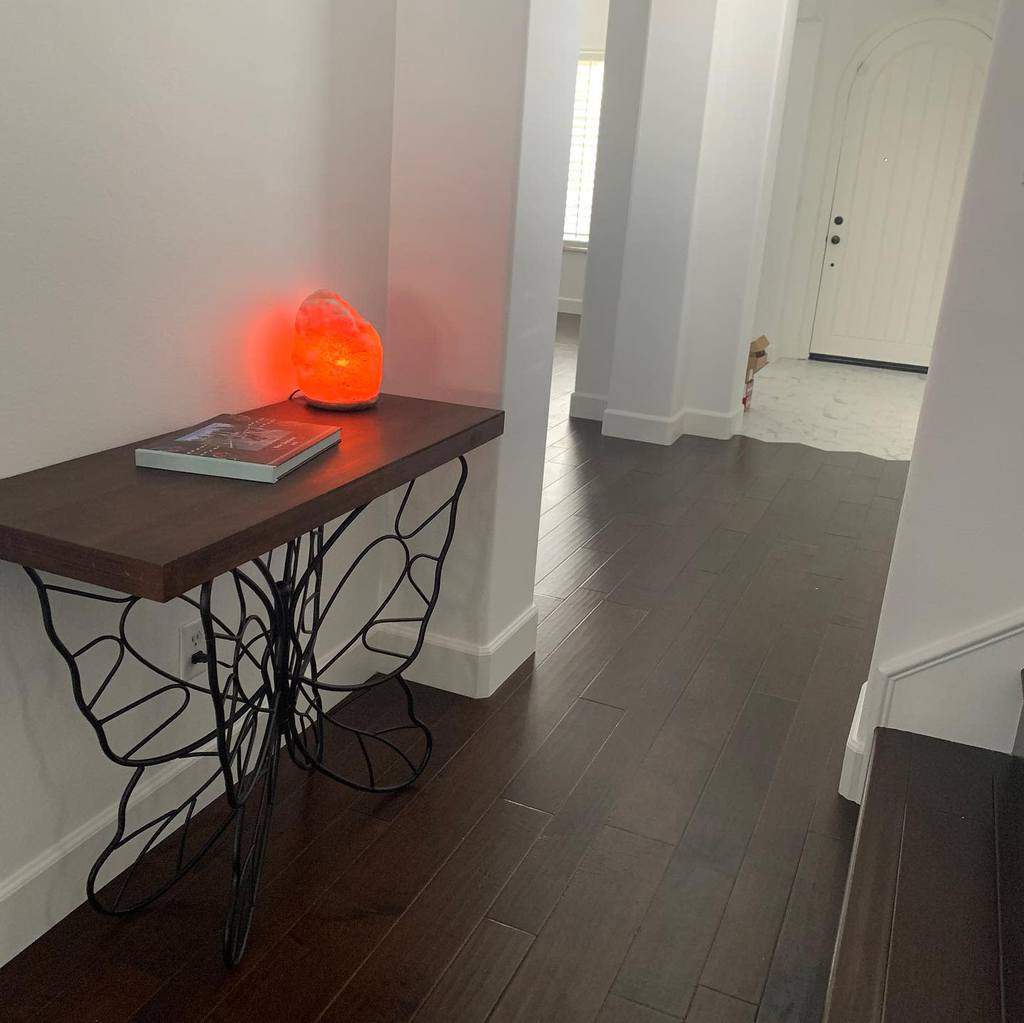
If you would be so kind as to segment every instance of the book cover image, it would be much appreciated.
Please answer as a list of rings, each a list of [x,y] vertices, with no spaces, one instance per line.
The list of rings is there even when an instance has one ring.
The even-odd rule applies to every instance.
[[[285,422],[275,419],[225,415],[194,428],[189,432],[164,442],[152,445],[150,449],[180,454],[235,460],[264,465],[274,465],[283,462],[312,444],[336,432],[336,427],[325,427],[313,424]]]
[[[312,423],[286,421],[275,418],[225,414],[135,449],[135,464],[141,468],[155,468],[265,482],[275,482],[293,469],[338,443],[340,434],[339,427]]]

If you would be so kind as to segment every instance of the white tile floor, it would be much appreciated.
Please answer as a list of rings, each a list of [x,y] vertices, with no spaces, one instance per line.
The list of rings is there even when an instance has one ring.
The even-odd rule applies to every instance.
[[[742,433],[759,440],[802,443],[825,450],[854,451],[888,459],[910,459],[926,379],[924,375],[899,371],[804,360],[783,359],[775,361],[756,375],[752,408],[744,414]],[[568,418],[569,400],[574,385],[579,333],[579,317],[561,315],[558,322],[549,424],[550,428]]]
[[[763,441],[799,442],[822,449],[856,451],[888,459],[910,459],[926,380],[925,375],[893,370],[782,358],[770,364],[755,377],[752,408],[744,414],[742,433]]]

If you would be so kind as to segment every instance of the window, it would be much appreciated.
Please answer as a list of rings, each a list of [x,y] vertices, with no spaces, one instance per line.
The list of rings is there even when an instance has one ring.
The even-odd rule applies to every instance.
[[[576,83],[564,232],[564,240],[567,244],[585,247],[589,241],[603,84],[604,58],[600,55],[584,55],[578,63]]]

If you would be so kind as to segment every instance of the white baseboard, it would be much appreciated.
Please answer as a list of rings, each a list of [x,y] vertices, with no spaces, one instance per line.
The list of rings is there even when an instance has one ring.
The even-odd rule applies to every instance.
[[[607,405],[607,396],[574,391],[570,399],[570,417],[598,421],[602,421]]]
[[[1024,661],[1024,607],[911,653],[882,662],[863,688],[847,742],[840,792],[858,803],[862,798],[874,732],[877,727],[901,729],[1006,753],[1012,752],[1022,708],[1020,672]]]
[[[427,631],[422,649],[408,678],[417,683],[474,698],[484,699],[493,694],[536,649],[538,614],[536,606],[532,604],[490,642],[481,645]],[[404,638],[415,639],[415,632],[404,628],[395,628],[387,631]]]
[[[666,446],[672,445],[683,433],[684,409],[670,417],[659,416],[609,408],[604,412],[602,433],[606,436]]]
[[[839,786],[839,793],[845,798],[858,803],[862,801],[866,780],[868,749],[868,743],[863,737],[863,709],[868,683],[864,683],[861,688],[857,704],[846,745]]]
[[[90,869],[114,835],[119,804],[114,802],[50,846],[23,866],[0,881],[0,965],[7,962],[85,901],[85,882]],[[191,760],[168,765],[140,784],[133,797],[131,811],[127,819],[129,826],[151,819],[180,803],[207,778],[211,762]],[[223,793],[223,783],[214,783],[202,794],[197,809],[204,807]],[[126,783],[131,772],[125,769]]]
[[[115,801],[67,834],[59,838],[22,866],[0,879],[0,965],[6,963],[84,902],[86,879],[91,868],[115,833],[119,803]],[[134,791],[127,819],[128,826],[139,825],[180,804],[209,776],[211,762],[204,758],[170,763],[147,774]],[[223,782],[216,781],[202,794],[197,805],[198,811],[223,794]],[[132,772],[125,768],[123,781],[126,785]],[[377,665],[368,661],[371,668]]]
[[[608,436],[668,446],[684,434],[726,440],[738,433],[742,422],[742,408],[726,413],[684,408],[670,416],[658,416],[615,409],[606,409],[603,417],[603,433]]]
[[[683,415],[683,433],[698,436],[722,440],[728,440],[739,432],[742,424],[743,409],[741,407],[729,413],[695,409],[685,409]]]
[[[560,297],[558,301],[558,312],[577,315],[582,315],[583,309],[583,303],[582,299],[576,299]]]

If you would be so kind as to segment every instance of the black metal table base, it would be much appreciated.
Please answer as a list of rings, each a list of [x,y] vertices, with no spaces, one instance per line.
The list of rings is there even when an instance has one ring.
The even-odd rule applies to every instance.
[[[413,784],[425,768],[433,746],[430,731],[417,716],[412,692],[403,675],[418,655],[439,595],[442,568],[454,535],[457,508],[469,469],[460,456],[458,479],[450,496],[434,511],[409,523],[415,480],[407,485],[391,529],[336,566],[330,555],[344,556],[344,541],[369,506],[356,508],[328,532],[323,526],[226,575],[217,587],[209,580],[197,594],[176,598],[198,612],[205,639],[205,669],[195,678],[181,678],[141,651],[146,630],[138,612],[142,598],[86,590],[46,580],[35,569],[25,568],[38,591],[47,635],[68,666],[76,703],[95,731],[105,757],[132,771],[119,803],[116,833],[90,871],[86,886],[88,901],[100,912],[121,917],[151,905],[197,865],[227,831],[233,829],[232,887],[224,934],[224,961],[233,966],[242,959],[251,927],[277,787],[279,754],[283,742],[294,764],[366,792],[394,792]],[[138,805],[177,769],[193,763],[202,775],[170,809],[140,823]],[[384,686],[397,687],[396,719],[381,723],[358,718],[359,693]],[[355,604],[342,598],[363,582],[360,573],[371,567],[370,581],[387,580],[370,601],[374,613],[345,629],[345,617]],[[381,660],[381,670],[354,684],[334,680],[357,650]],[[196,816],[222,782],[228,813],[213,824]],[[80,642],[70,638],[84,615],[104,619],[102,628]],[[326,630],[346,637],[319,661],[316,646]]]

